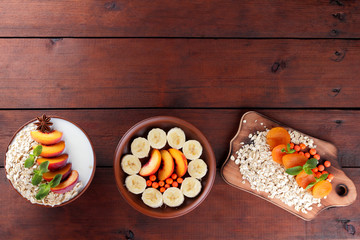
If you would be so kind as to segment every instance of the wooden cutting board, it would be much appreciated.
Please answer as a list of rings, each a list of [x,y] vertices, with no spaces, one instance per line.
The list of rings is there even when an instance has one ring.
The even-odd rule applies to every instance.
[[[270,119],[256,112],[251,111],[244,114],[240,122],[240,125],[237,133],[230,143],[230,149],[229,154],[222,167],[221,174],[224,180],[230,185],[260,197],[270,202],[307,221],[311,220],[321,211],[327,208],[332,207],[347,206],[353,203],[357,196],[356,188],[352,180],[348,178],[341,168],[337,160],[337,148],[331,143],[306,135],[313,139],[315,143],[317,152],[320,154],[322,159],[328,159],[332,164],[331,168],[326,168],[328,172],[333,174],[334,178],[332,182],[333,189],[326,199],[321,199],[322,206],[318,208],[317,204],[312,205],[313,209],[306,214],[300,211],[296,211],[294,208],[287,205],[280,200],[268,198],[269,193],[259,192],[250,188],[250,183],[246,180],[244,185],[243,182],[242,175],[239,170],[239,166],[229,158],[233,155],[238,156],[234,153],[242,147],[241,142],[248,143],[250,142],[249,135],[257,131],[263,131],[265,126],[270,129],[274,127],[281,126],[289,130],[291,128]]]

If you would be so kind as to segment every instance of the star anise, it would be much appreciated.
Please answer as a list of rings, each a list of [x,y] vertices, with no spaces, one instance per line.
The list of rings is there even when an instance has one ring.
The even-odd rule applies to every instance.
[[[44,113],[41,117],[37,117],[38,122],[33,123],[37,126],[37,130],[39,130],[44,133],[48,132],[48,133],[52,131],[51,127],[50,126],[54,124],[51,121],[50,123],[51,118],[46,116]]]

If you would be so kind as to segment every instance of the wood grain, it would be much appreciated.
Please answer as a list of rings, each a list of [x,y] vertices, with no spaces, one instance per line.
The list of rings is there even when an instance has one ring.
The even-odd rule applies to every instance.
[[[0,37],[49,37],[53,36],[62,37],[106,37],[110,36],[125,37],[248,37],[257,38],[261,37],[292,38],[332,38],[336,37],[355,38],[360,38],[360,14],[358,10],[360,6],[359,1],[333,0],[321,0],[315,2],[311,0],[295,1],[267,0],[248,0],[244,1],[230,0],[195,0],[175,1],[155,0],[151,1],[137,0],[86,0],[82,1],[72,0],[61,1],[37,0],[26,2],[19,0],[2,0],[0,6]]]
[[[227,109],[110,109],[104,110],[98,109],[86,110],[0,110],[0,127],[2,130],[0,141],[0,155],[4,157],[6,149],[11,138],[18,128],[31,119],[36,116],[40,116],[44,112],[50,115],[56,115],[64,117],[80,125],[89,135],[94,145],[98,166],[112,166],[114,153],[119,140],[132,125],[146,118],[159,115],[167,115],[181,118],[193,124],[206,136],[214,150],[219,168],[225,160],[228,153],[230,140],[234,137],[237,131],[241,117],[247,110]],[[338,148],[338,152],[339,162],[342,167],[360,167],[360,149],[357,143],[359,130],[358,121],[360,115],[360,111],[338,110],[270,110],[265,109],[257,111],[267,116],[305,133],[332,143]],[[3,161],[0,161],[0,166],[3,166]]]
[[[0,77],[2,81],[0,87],[0,109],[63,108],[139,108],[154,107],[187,108],[236,108],[241,107],[258,108],[360,108],[360,86],[357,80],[360,73],[360,41],[328,40],[283,40],[185,39],[65,39],[57,41],[50,39],[0,39]]]
[[[286,126],[281,123],[275,122],[271,119],[254,111],[251,111],[244,114],[240,122],[238,131],[234,138],[231,140],[229,154],[222,167],[221,174],[224,180],[233,187],[243,190],[260,197],[297,216],[305,220],[309,221],[315,218],[319,213],[327,208],[335,206],[347,206],[353,203],[357,196],[357,191],[351,179],[349,179],[339,166],[336,146],[330,143],[313,137],[308,135],[307,136],[313,139],[316,146],[317,153],[320,154],[321,158],[328,160],[332,163],[330,168],[326,170],[334,175],[334,178],[332,182],[333,189],[326,199],[322,199],[322,206],[315,205],[312,209],[306,213],[300,211],[296,211],[294,207],[291,207],[284,203],[280,199],[274,198],[269,198],[269,193],[262,192],[252,189],[250,184],[247,180],[242,184],[243,176],[239,170],[239,166],[235,164],[235,162],[230,160],[230,156],[237,156],[236,152],[242,147],[242,143],[249,143],[249,135],[264,130],[264,126],[270,129],[276,127],[282,126],[289,130],[297,130]],[[337,194],[336,187],[345,186],[347,190],[345,195]]]
[[[137,239],[259,239],[281,239],[330,239],[359,238],[358,232],[353,236],[348,233],[338,219],[348,219],[357,230],[360,226],[358,215],[360,204],[359,198],[352,206],[325,210],[316,219],[309,224],[287,212],[257,197],[229,186],[221,178],[218,173],[212,190],[206,200],[197,208],[187,215],[174,219],[154,219],[137,212],[124,201],[116,187],[112,169],[98,168],[93,183],[84,195],[76,201],[62,208],[50,209],[30,205],[15,192],[5,178],[3,168],[0,172],[1,179],[0,186],[1,191],[0,200],[2,204],[0,223],[0,235],[5,239],[30,239],[39,234],[39,225],[42,225],[42,238],[61,239],[125,239],[126,231],[131,230]],[[355,181],[356,187],[360,189],[360,169],[345,169],[346,173]]]

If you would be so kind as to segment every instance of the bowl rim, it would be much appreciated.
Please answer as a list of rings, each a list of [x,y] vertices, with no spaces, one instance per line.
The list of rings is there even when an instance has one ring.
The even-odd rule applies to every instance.
[[[34,118],[31,120],[22,125],[13,135],[11,139],[8,144],[6,152],[5,151],[4,164],[5,176],[11,185],[14,190],[23,198],[33,205],[35,205],[47,208],[52,208],[61,207],[70,203],[71,203],[77,199],[87,190],[91,183],[94,177],[96,168],[96,155],[94,149],[93,144],[89,136],[84,129],[79,126],[78,124],[63,117],[62,117],[55,115],[48,115],[48,117],[61,119],[67,121],[71,123],[77,127],[84,133],[90,144],[93,152],[94,161],[92,173],[88,182],[84,187],[76,196],[72,198],[67,201],[57,205],[52,206],[50,205],[45,205],[37,203],[33,203],[28,199],[23,196],[22,195],[19,191],[15,189],[11,181],[7,178],[6,163],[6,154],[10,145],[13,141],[16,136],[23,128],[37,120],[38,119]]]
[[[199,129],[198,130],[195,126],[188,122],[179,118],[170,116],[156,116],[147,118],[135,124],[123,135],[118,144],[115,151],[114,156],[114,162],[113,167],[114,171],[114,175],[117,187],[124,200],[132,207],[136,210],[148,216],[161,219],[165,219],[179,217],[188,213],[192,211],[204,201],[210,192],[214,183],[216,175],[216,159],[212,148],[209,142]],[[182,209],[178,209],[174,208],[174,211],[163,213],[159,212],[155,212],[151,209],[146,206],[141,206],[135,202],[130,198],[130,194],[123,192],[124,191],[128,191],[123,187],[119,187],[124,185],[123,181],[120,178],[120,171],[122,171],[120,165],[121,159],[125,145],[126,147],[125,140],[128,140],[137,133],[141,129],[159,121],[162,122],[166,122],[170,123],[174,125],[174,127],[180,127],[176,125],[181,125],[186,126],[186,128],[194,132],[197,137],[197,140],[199,140],[203,146],[203,149],[207,149],[209,155],[208,164],[208,179],[206,185],[204,186],[202,194],[198,196],[196,200],[184,208]]]

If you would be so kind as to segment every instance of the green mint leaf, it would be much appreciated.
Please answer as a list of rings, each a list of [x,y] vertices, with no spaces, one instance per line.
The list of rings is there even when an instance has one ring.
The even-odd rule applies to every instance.
[[[310,168],[306,167],[304,167],[304,170],[307,175],[312,175],[313,173]]]
[[[51,188],[53,188],[59,185],[62,178],[62,174],[57,174],[50,182],[49,184]]]
[[[32,180],[32,184],[36,186],[37,185],[41,182],[42,178],[42,174],[37,174],[37,173],[33,175]]]
[[[287,152],[290,152],[290,146],[291,148],[290,144],[287,144]]]
[[[25,160],[25,165],[24,163],[25,168],[29,168],[33,166],[35,159],[33,155],[31,153],[28,158]]]
[[[286,153],[286,151],[284,147],[282,150],[281,148],[281,152]]]
[[[325,180],[326,180],[329,174],[323,174],[318,178],[318,182]]]
[[[312,158],[308,160],[307,161],[305,165],[310,169],[312,169],[316,168],[317,164],[318,164],[318,160],[314,158]]]
[[[39,156],[41,154],[42,150],[42,145],[38,145],[34,148],[33,153],[35,156]]]
[[[290,154],[297,152],[293,149],[289,149],[291,150],[287,152]]]
[[[290,175],[298,175],[303,169],[303,167],[301,166],[295,166],[297,167],[290,168],[286,170],[286,174],[287,173]]]
[[[314,186],[317,182],[316,180],[315,182],[313,182],[309,184],[308,185],[305,189],[307,190]]]
[[[40,200],[44,198],[49,194],[50,190],[50,185],[46,184],[42,184],[41,186],[40,184],[39,190],[35,197],[38,200]]]
[[[40,171],[42,174],[47,172],[48,171],[49,161],[46,161],[40,164]]]

